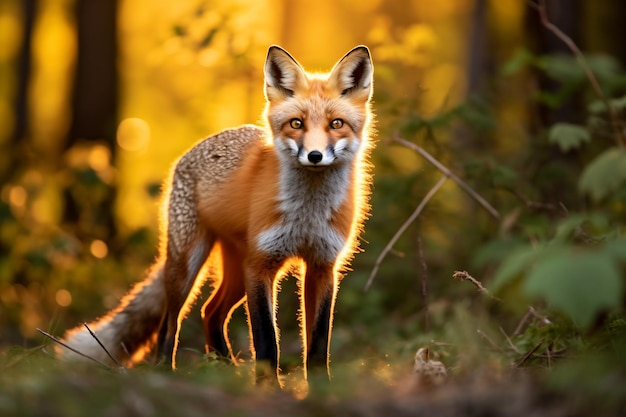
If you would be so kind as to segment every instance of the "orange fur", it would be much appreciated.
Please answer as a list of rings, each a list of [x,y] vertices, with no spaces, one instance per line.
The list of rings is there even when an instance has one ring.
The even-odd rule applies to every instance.
[[[113,354],[120,355],[125,346],[144,346],[159,331],[155,324],[162,320],[158,343],[159,351],[174,366],[181,324],[206,276],[207,264],[217,277],[215,290],[202,309],[208,350],[214,349],[223,355],[232,354],[226,327],[234,309],[246,300],[253,350],[256,354],[258,378],[266,377],[277,371],[279,362],[278,331],[276,324],[276,295],[280,278],[289,270],[300,272],[300,318],[305,366],[317,363],[327,365],[333,313],[339,282],[358,246],[357,239],[369,210],[368,201],[371,174],[369,166],[372,80],[373,69],[367,47],[357,47],[344,56],[327,75],[309,74],[284,50],[274,46],[269,49],[265,70],[266,130],[251,126],[226,131],[200,142],[178,160],[169,179],[163,214],[160,259],[147,283],[139,283],[117,310],[92,325]],[[81,329],[67,333],[66,342],[76,348],[97,351]],[[141,317],[148,324],[141,326],[135,322]]]

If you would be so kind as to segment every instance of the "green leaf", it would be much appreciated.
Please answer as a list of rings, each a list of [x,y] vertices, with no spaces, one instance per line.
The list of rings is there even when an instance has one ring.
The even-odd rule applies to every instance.
[[[605,113],[607,109],[604,101],[600,100],[595,100],[590,103],[587,107],[590,113],[598,114]],[[626,109],[626,95],[618,98],[612,99],[608,101],[610,106],[617,110],[622,110]]]
[[[514,189],[517,182],[517,173],[512,169],[504,165],[496,165],[493,170],[492,179],[494,185],[498,187]]]
[[[591,70],[594,74],[602,86],[603,83],[605,88],[607,84],[613,83],[616,80],[623,74],[623,70],[618,59],[608,54],[590,54],[586,56],[586,60]]]
[[[618,262],[626,264],[626,239],[618,239],[607,243],[605,249],[608,254],[614,258]]]
[[[490,286],[491,291],[495,293],[499,291],[503,287],[522,274],[530,268],[537,255],[540,250],[530,247],[525,247],[515,251],[505,259],[495,274],[493,282]]]
[[[598,230],[605,230],[609,225],[607,217],[601,213],[592,213],[590,214],[576,213],[568,216],[557,225],[556,232],[553,241],[562,242],[568,241],[574,234],[577,228],[584,225],[592,229],[591,232],[595,232]]]
[[[591,196],[596,202],[606,197],[611,193],[617,191],[622,184],[626,181],[626,149],[613,147],[609,149],[594,159],[584,170],[579,181],[579,187],[580,191]]]
[[[534,55],[526,49],[520,47],[515,53],[504,65],[501,70],[504,75],[510,75],[515,73],[519,71],[525,67],[533,63],[535,59]]]
[[[524,250],[528,250],[527,245],[522,245],[519,240],[513,238],[508,237],[504,238],[497,238],[483,245],[478,248],[472,261],[472,268],[483,268],[492,263],[501,263],[502,260],[511,253],[523,246]]]
[[[538,61],[538,67],[544,70],[549,77],[564,83],[578,83],[583,81],[586,76],[582,68],[574,56],[565,54],[543,55]]]
[[[551,128],[549,132],[549,142],[553,144],[557,144],[564,153],[572,149],[579,148],[584,143],[590,142],[591,138],[589,131],[584,127],[579,125],[568,123],[556,123]]]
[[[577,323],[583,327],[589,327],[597,314],[603,310],[618,307],[622,296],[622,282],[619,269],[616,265],[611,256],[604,252],[572,252],[562,252],[559,256],[546,257],[533,268],[526,280],[524,288],[529,295],[543,297],[552,305],[560,309],[568,315]]]

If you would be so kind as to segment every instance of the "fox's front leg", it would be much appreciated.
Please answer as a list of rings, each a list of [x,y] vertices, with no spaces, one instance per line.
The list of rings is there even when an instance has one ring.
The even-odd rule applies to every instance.
[[[271,379],[276,380],[278,376],[279,353],[277,335],[275,311],[276,302],[275,298],[274,283],[282,262],[271,259],[251,259],[247,264],[245,275],[245,283],[247,298],[248,319],[252,337],[252,342],[255,353],[257,381]]]
[[[332,264],[307,263],[303,286],[304,294],[300,296],[303,304],[301,311],[305,312],[301,323],[306,336],[305,355],[305,368],[320,366],[325,366],[329,373],[329,349],[335,299],[338,284],[335,277]]]

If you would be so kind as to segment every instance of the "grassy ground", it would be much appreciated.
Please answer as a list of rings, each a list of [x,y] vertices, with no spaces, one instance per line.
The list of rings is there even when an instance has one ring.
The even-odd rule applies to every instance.
[[[3,351],[0,361],[0,416],[13,416],[280,416],[535,416],[622,416],[626,415],[626,376],[623,369],[605,358],[573,361],[551,370],[532,367],[522,369],[499,365],[492,357],[474,368],[451,366],[447,363],[449,376],[445,383],[435,386],[420,385],[407,358],[376,360],[356,359],[350,362],[333,363],[333,381],[329,384],[323,374],[310,374],[308,394],[299,380],[300,370],[294,369],[286,375],[284,391],[272,386],[255,386],[251,377],[251,366],[249,362],[237,367],[218,361],[210,361],[200,358],[174,373],[151,365],[142,365],[132,369],[110,370],[91,363],[69,364],[60,362],[48,353],[49,347],[31,349],[15,348]]]

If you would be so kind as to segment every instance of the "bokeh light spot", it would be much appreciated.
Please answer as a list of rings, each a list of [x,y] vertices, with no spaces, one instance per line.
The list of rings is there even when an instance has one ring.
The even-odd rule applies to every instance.
[[[10,189],[9,195],[9,200],[11,205],[15,207],[20,208],[24,207],[27,199],[27,193],[24,187],[20,186],[15,186]]]
[[[117,130],[117,144],[124,150],[134,152],[142,150],[147,146],[150,140],[150,128],[148,124],[145,120],[138,118],[127,118],[120,123]]]
[[[108,247],[106,243],[104,241],[97,239],[92,242],[90,246],[90,251],[94,257],[99,258],[97,259],[102,259],[106,257],[108,253]]]
[[[97,171],[101,171],[109,167],[111,156],[110,150],[106,146],[102,145],[94,145],[90,150],[88,156],[88,161],[89,165],[93,170]]]
[[[64,307],[68,307],[72,302],[72,296],[70,292],[68,290],[64,289],[60,289],[56,292],[55,299],[56,301],[59,306]]]

